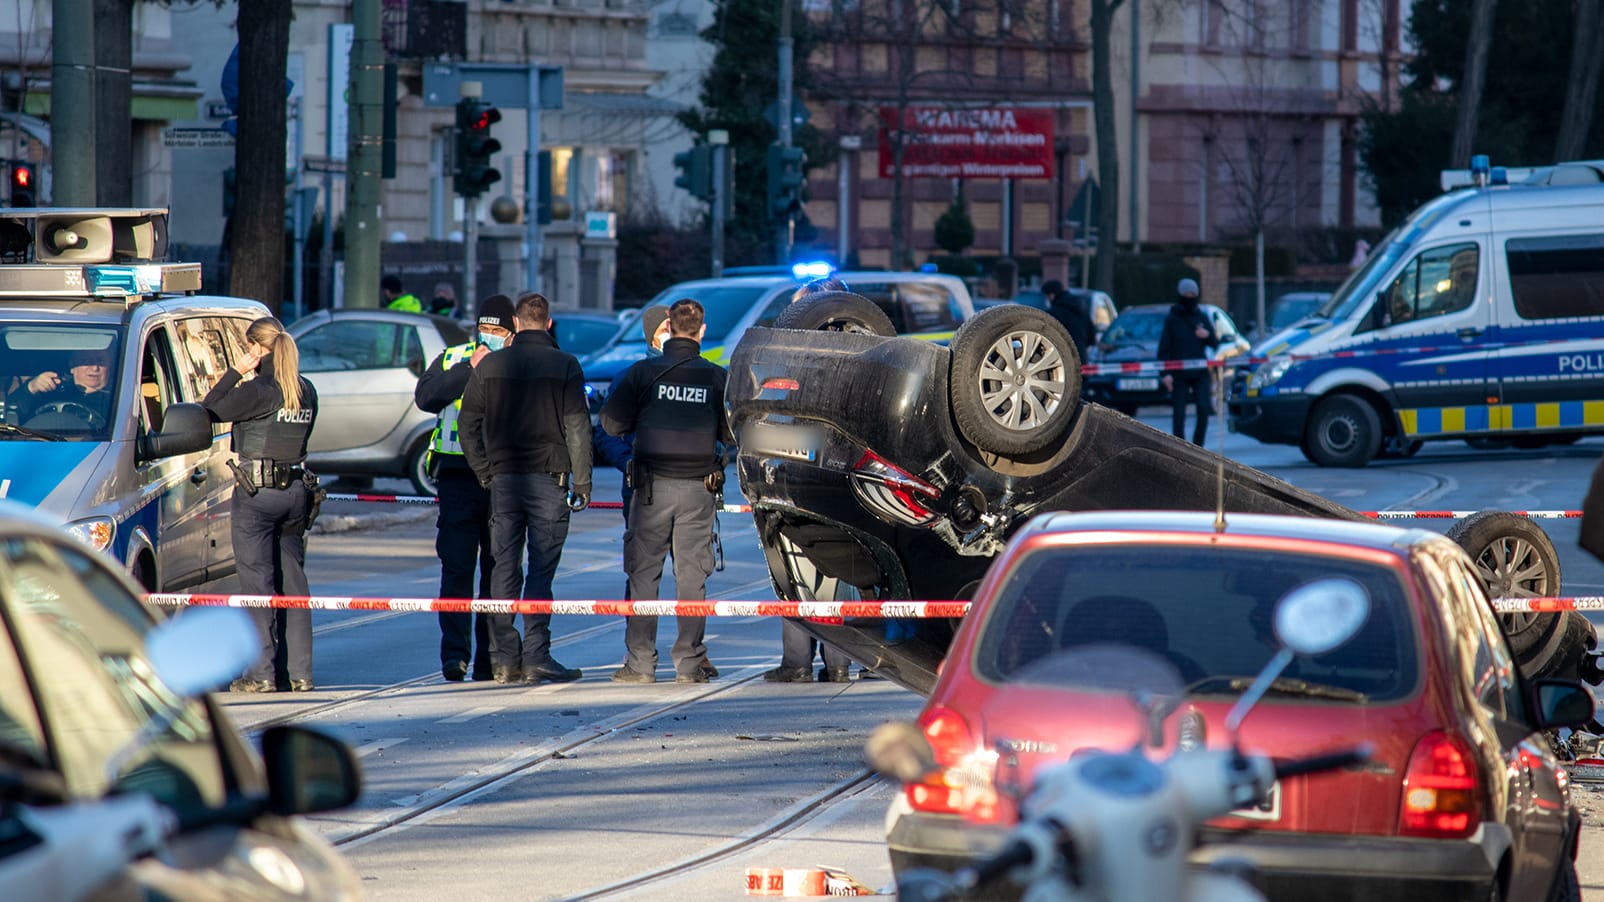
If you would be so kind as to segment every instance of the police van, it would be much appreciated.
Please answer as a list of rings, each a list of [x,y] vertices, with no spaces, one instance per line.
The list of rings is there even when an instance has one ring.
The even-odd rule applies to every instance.
[[[1270,358],[1236,380],[1229,406],[1230,428],[1265,442],[1299,445],[1307,458],[1322,466],[1359,467],[1380,455],[1412,455],[1424,441],[1450,439],[1538,447],[1604,432],[1604,179],[1595,163],[1556,166],[1524,184],[1510,184],[1480,156],[1473,163],[1476,185],[1437,197],[1408,216],[1312,315],[1254,347],[1253,356]]]
[[[152,590],[178,591],[234,572],[229,513],[233,489],[227,424],[214,425],[198,403],[227,368],[246,355],[245,328],[269,309],[252,300],[201,296],[200,264],[158,262],[166,255],[166,210],[151,209],[0,209],[0,497],[30,504],[124,565],[137,582]]]

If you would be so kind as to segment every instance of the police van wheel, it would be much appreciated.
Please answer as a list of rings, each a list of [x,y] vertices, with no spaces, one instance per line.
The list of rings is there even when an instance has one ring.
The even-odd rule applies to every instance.
[[[1081,363],[1072,340],[1063,326],[1047,312],[1021,305],[1005,305],[984,310],[960,326],[951,342],[951,403],[958,430],[980,450],[1005,456],[1027,455],[1045,448],[1063,436],[1074,416],[1081,396]]]
[[[1469,554],[1490,598],[1509,597],[1551,597],[1559,595],[1561,584],[1559,559],[1551,539],[1535,521],[1508,511],[1480,511],[1455,523],[1446,534]],[[1515,613],[1497,615],[1518,665],[1525,677],[1560,676],[1575,678],[1585,650],[1594,643],[1593,628],[1580,613],[1566,612],[1558,614]]]
[[[428,472],[427,464],[429,447],[429,437],[425,436],[415,443],[407,458],[406,474],[411,481],[416,493],[423,496],[434,496],[438,494],[436,481]]]
[[[775,328],[809,331],[838,331],[890,337],[898,333],[890,318],[877,304],[865,297],[851,292],[831,291],[805,297],[790,304],[779,314],[774,323]]]
[[[1351,395],[1336,395],[1325,399],[1316,406],[1306,429],[1304,446],[1307,456],[1318,465],[1336,467],[1362,467],[1377,456],[1381,445],[1381,428],[1379,415],[1369,403]]]

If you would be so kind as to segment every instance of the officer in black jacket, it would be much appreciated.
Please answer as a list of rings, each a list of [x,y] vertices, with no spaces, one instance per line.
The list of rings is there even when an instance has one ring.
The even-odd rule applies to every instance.
[[[304,596],[311,594],[304,571],[305,537],[311,519],[311,474],[302,466],[318,406],[315,388],[298,374],[298,347],[279,321],[271,316],[255,320],[246,331],[246,356],[224,373],[202,402],[214,421],[232,423],[232,447],[240,459],[234,465],[237,483],[231,506],[231,537],[241,591],[246,594]],[[250,608],[262,637],[261,656],[230,688],[240,692],[274,692],[280,682],[276,661],[282,651],[289,690],[306,691],[313,689],[311,616],[309,609]],[[242,382],[242,376],[255,372],[255,378]]]
[[[702,358],[699,341],[705,331],[705,312],[700,302],[682,298],[669,307],[670,338],[664,343],[662,356],[636,362],[619,378],[601,412],[602,427],[611,435],[635,434],[631,479],[634,491],[624,539],[624,564],[632,600],[656,600],[666,557],[672,550],[676,590],[680,600],[705,600],[705,584],[715,565],[711,539],[716,514],[714,493],[722,489],[724,464],[716,452],[719,441],[734,444],[723,401],[727,377],[724,369]],[[655,682],[657,617],[641,616],[626,619],[626,662],[611,676],[615,682],[650,683]],[[678,683],[706,683],[713,671],[707,660],[704,617],[680,617],[672,654]]]
[[[1207,313],[1200,309],[1198,284],[1190,278],[1182,278],[1177,285],[1177,299],[1163,321],[1157,354],[1160,361],[1205,359],[1209,351],[1219,343]],[[1204,444],[1212,403],[1211,380],[1207,368],[1192,368],[1162,375],[1162,382],[1166,390],[1172,392],[1172,433],[1179,438],[1185,438],[1186,407],[1189,395],[1196,398],[1196,418],[1192,441],[1199,446]]]
[[[504,349],[482,359],[467,383],[458,420],[459,436],[468,464],[491,495],[492,583],[496,598],[550,600],[571,511],[583,510],[590,502],[592,461],[591,428],[581,369],[576,358],[558,349],[549,331],[550,303],[544,296],[532,292],[519,296],[515,310],[516,335]],[[524,615],[525,631],[521,641],[511,614],[490,615],[490,648],[493,678],[500,683],[578,680],[582,671],[559,664],[550,653],[550,615]],[[526,537],[529,541],[527,578],[523,566]]]
[[[431,442],[429,466],[436,482],[439,506],[435,547],[441,563],[440,598],[474,598],[475,568],[479,569],[479,598],[495,598],[491,579],[494,567],[490,529],[491,508],[489,491],[481,485],[466,460],[459,437],[459,419],[462,395],[475,368],[491,353],[502,348],[515,332],[513,300],[498,293],[481,301],[476,326],[477,340],[447,348],[430,365],[415,387],[415,405],[438,416]],[[475,680],[492,679],[489,651],[489,614],[438,613],[442,675],[448,681],[463,681],[471,671]]]

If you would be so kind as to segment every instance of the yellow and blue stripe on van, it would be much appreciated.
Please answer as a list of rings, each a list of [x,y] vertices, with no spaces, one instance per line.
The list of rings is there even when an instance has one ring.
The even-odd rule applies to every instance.
[[[1402,409],[1398,411],[1402,431],[1409,436],[1425,437],[1466,433],[1526,432],[1536,430],[1556,430],[1604,427],[1604,400],[1588,401],[1538,402],[1519,404]]]

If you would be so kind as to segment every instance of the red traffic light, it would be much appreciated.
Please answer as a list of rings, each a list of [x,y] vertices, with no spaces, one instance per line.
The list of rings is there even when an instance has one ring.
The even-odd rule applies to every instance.
[[[501,121],[502,117],[498,109],[494,107],[488,107],[480,110],[471,124],[471,128],[475,130],[483,130],[488,128],[495,123]]]
[[[14,187],[21,188],[29,188],[32,184],[32,166],[24,164],[14,164],[12,168],[11,177],[11,182]]]

